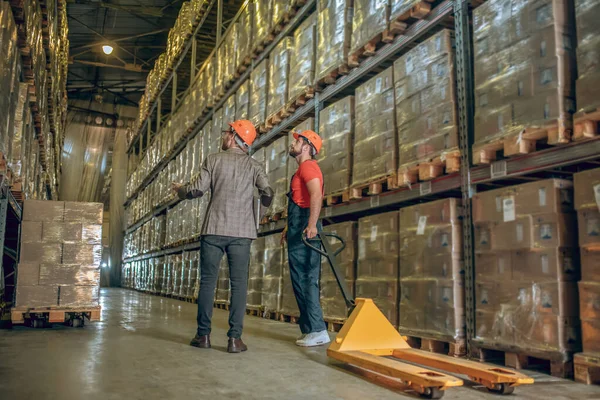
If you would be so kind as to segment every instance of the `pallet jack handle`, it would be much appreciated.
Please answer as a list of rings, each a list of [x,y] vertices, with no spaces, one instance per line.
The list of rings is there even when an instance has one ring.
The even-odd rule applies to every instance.
[[[304,244],[321,255],[327,258],[342,294],[348,310],[348,314],[351,314],[356,305],[355,300],[350,291],[339,269],[336,258],[346,247],[346,243],[341,237],[336,234],[331,233],[319,232],[315,238],[311,239],[311,241],[317,241],[321,243],[322,249],[312,245],[307,239],[305,234],[302,235],[302,240]],[[330,237],[339,240],[341,243],[341,247],[334,251],[332,248],[332,244],[326,239]]]

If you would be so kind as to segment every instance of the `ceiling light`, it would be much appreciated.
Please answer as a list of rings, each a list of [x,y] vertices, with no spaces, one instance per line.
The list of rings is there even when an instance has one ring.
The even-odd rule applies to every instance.
[[[113,51],[114,50],[112,46],[107,44],[105,45],[103,45],[102,48],[103,52],[107,55],[110,55]]]

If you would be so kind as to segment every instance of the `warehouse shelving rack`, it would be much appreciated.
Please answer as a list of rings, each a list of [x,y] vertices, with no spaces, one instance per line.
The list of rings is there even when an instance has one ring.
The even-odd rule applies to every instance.
[[[475,334],[475,274],[472,231],[471,198],[479,190],[510,185],[529,180],[569,175],[581,168],[588,168],[600,165],[600,138],[567,144],[494,162],[490,165],[473,166],[472,157],[474,102],[472,35],[472,9],[482,2],[467,0],[446,0],[437,2],[429,15],[410,26],[407,31],[379,49],[373,56],[366,59],[356,68],[316,95],[279,124],[256,140],[253,150],[267,145],[307,118],[314,117],[317,130],[319,112],[325,105],[351,93],[354,88],[390,65],[397,57],[434,32],[450,25],[455,32],[459,146],[461,153],[461,171],[402,188],[324,208],[321,215],[326,224],[356,219],[362,216],[400,208],[409,205],[445,197],[457,197],[463,200],[464,263],[465,273],[467,341],[468,347]],[[315,8],[318,0],[309,0],[285,28],[216,104],[213,110],[218,110],[229,96],[234,93],[249,75],[254,66],[264,59],[282,38],[289,35]],[[212,116],[211,111],[191,133],[145,179],[140,188],[147,186],[170,161],[174,159],[190,140]],[[199,249],[198,241],[124,259],[125,263]],[[179,199],[173,199],[155,209],[128,228],[127,233],[133,232],[146,222],[178,204]],[[284,227],[286,221],[280,220],[262,225],[259,230],[259,236],[280,232]],[[126,206],[138,195],[140,189],[127,200]]]
[[[0,248],[4,249],[0,260],[0,321],[5,311],[9,310],[14,303],[15,299],[15,285],[18,273],[17,269],[19,253],[20,233],[20,227],[22,215],[22,209],[13,196],[10,190],[8,177],[0,174]]]

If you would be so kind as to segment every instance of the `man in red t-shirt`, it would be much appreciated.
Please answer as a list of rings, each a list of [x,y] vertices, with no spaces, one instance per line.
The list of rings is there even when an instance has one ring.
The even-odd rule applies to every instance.
[[[289,149],[289,155],[295,158],[298,164],[298,168],[291,180],[288,205],[287,225],[282,236],[282,243],[287,237],[290,275],[300,313],[299,324],[302,334],[295,344],[306,347],[327,344],[330,340],[323,317],[320,301],[319,281],[321,264],[320,254],[306,246],[301,240],[304,233],[309,240],[314,238],[322,228],[319,219],[323,198],[323,176],[317,162],[314,158],[320,151],[322,144],[322,140],[315,132],[309,130],[293,134],[294,140]],[[314,241],[312,245],[320,247],[319,241]]]

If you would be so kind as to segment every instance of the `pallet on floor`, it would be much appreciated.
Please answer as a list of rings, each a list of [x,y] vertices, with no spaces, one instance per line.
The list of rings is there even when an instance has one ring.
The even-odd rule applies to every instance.
[[[349,193],[350,200],[360,199],[364,197],[378,195],[385,192],[396,189],[398,188],[397,179],[397,175],[391,175],[383,177],[374,179],[368,182],[354,185],[350,188]]]
[[[101,313],[101,306],[89,307],[65,307],[56,306],[52,307],[16,307],[11,309],[11,320],[13,324],[24,324],[28,320],[37,320],[41,319],[46,320],[50,323],[64,323],[78,316],[86,316],[91,322],[100,321]]]
[[[230,305],[228,302],[221,300],[216,300],[214,303],[214,308],[216,308],[224,310],[229,311],[230,307]]]
[[[450,174],[460,171],[460,151],[454,151],[452,152],[411,164],[404,165],[399,168],[398,175],[398,186],[408,186],[424,181],[428,181],[446,174]]]
[[[435,353],[447,355],[455,357],[464,357],[467,353],[466,338],[438,337],[434,338],[430,335],[419,333],[420,332],[401,331],[401,334],[405,337],[407,342],[411,347]]]
[[[314,89],[317,92],[323,91],[326,86],[334,84],[338,78],[349,73],[350,69],[347,63],[345,63],[337,67],[334,67],[320,77],[315,80]]]
[[[343,191],[325,195],[324,197],[324,201],[326,206],[331,206],[337,204],[346,203],[350,201],[350,189],[343,190]]]
[[[263,309],[262,316],[262,317],[266,319],[277,320],[275,321],[279,320],[279,314],[278,312],[273,310]]]
[[[262,317],[262,307],[260,306],[247,306],[246,309],[246,314],[251,316]]]
[[[384,36],[393,39],[394,37],[404,33],[408,28],[411,25],[416,21],[421,20],[431,12],[431,5],[429,1],[421,1],[402,14],[391,18],[390,22],[388,24],[388,28],[384,32]]]
[[[313,87],[306,87],[300,94],[293,99],[289,100],[284,108],[287,114],[290,115],[294,113],[297,109],[305,105],[308,100],[314,98],[315,90]]]
[[[574,115],[574,120],[573,141],[577,141],[597,137],[600,133],[600,107],[587,111],[580,112]]]
[[[355,68],[359,66],[361,62],[361,59],[367,58],[376,54],[377,48],[383,45],[392,41],[394,36],[390,34],[388,28],[384,31],[377,34],[363,45],[353,52],[348,58],[348,66],[351,68]]]
[[[529,349],[524,349],[513,346],[508,346],[500,344],[494,344],[473,342],[471,345],[471,357],[482,362],[498,362],[507,367],[513,368],[517,370],[524,369],[532,369],[538,366],[544,367],[543,369],[552,376],[565,379],[573,379],[574,373],[573,352],[549,351],[544,351]]]
[[[576,382],[583,383],[589,385],[593,384],[596,385],[600,384],[600,354],[593,354],[579,353],[574,356],[574,378]]]
[[[557,145],[569,143],[571,139],[572,131],[565,128],[562,132],[559,128],[558,121],[542,127],[532,127],[526,128],[517,133],[511,134],[488,141],[485,143],[478,143],[473,145],[473,162],[475,165],[486,164],[496,161],[498,157],[498,153],[505,157],[532,153],[537,150],[538,144],[543,143],[550,145]]]
[[[281,312],[280,311],[278,320],[281,322],[291,323],[293,324],[297,324],[299,319],[299,313],[285,312]]]
[[[330,332],[339,332],[343,326],[347,319],[348,318],[329,318],[325,317],[324,320],[327,326],[327,330]]]

